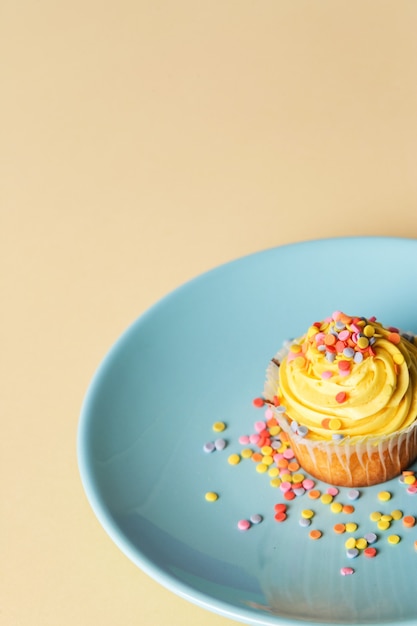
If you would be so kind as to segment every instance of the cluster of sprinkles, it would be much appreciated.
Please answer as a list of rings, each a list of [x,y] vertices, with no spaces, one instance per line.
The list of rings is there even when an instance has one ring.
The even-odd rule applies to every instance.
[[[414,343],[414,337],[408,333],[401,333],[399,329],[395,327],[383,328],[377,321],[375,315],[368,318],[348,316],[340,311],[335,311],[331,316],[312,324],[305,335],[296,342],[286,341],[288,352],[284,349],[287,357],[287,362],[302,370],[306,370],[310,373],[315,362],[320,363],[320,377],[324,380],[328,380],[335,376],[348,377],[352,372],[355,365],[359,365],[366,359],[375,357],[378,340],[382,338],[397,347],[392,353],[394,370],[398,375],[400,366],[404,363],[405,358],[398,346],[403,338]],[[331,431],[333,440],[340,440],[344,439],[342,419],[336,418],[323,418],[321,425],[324,429]],[[292,430],[300,436],[304,437],[308,435],[308,427],[293,421],[291,425]],[[335,401],[342,405],[350,399],[348,391],[342,389],[335,394]],[[275,396],[273,400],[277,410],[286,411],[279,398]],[[281,366],[278,360],[273,359],[277,366]]]
[[[378,555],[380,543],[386,533],[385,543],[391,545],[400,544],[402,535],[399,530],[391,533],[392,525],[401,523],[402,533],[416,527],[416,517],[397,509],[386,511],[373,510],[369,515],[370,529],[361,534],[357,533],[359,525],[354,518],[355,509],[354,502],[363,496],[365,492],[355,488],[350,489],[347,494],[348,503],[338,500],[340,493],[337,487],[330,485],[323,491],[318,488],[315,481],[304,473],[297,461],[286,434],[280,427],[270,407],[266,407],[264,419],[255,421],[252,434],[240,436],[238,440],[242,447],[239,453],[235,452],[228,454],[227,461],[230,465],[238,465],[241,461],[252,460],[256,471],[269,477],[270,486],[276,489],[280,495],[280,501],[275,504],[271,515],[276,523],[285,523],[290,516],[291,501],[301,497],[307,498],[310,504],[302,509],[298,522],[301,527],[308,529],[308,537],[313,541],[321,540],[325,535],[323,530],[315,526],[317,507],[325,508],[333,515],[343,514],[350,517],[333,525],[333,531],[336,535],[347,536],[343,545],[346,560],[353,560],[361,556],[366,559],[373,559]],[[414,470],[406,470],[400,475],[399,482],[410,495],[417,495],[417,476]],[[236,526],[238,531],[245,532],[264,521],[264,517],[255,511],[247,518],[237,519]],[[222,451],[229,445],[226,439],[218,438],[203,445],[203,452],[208,453]],[[382,489],[377,496],[379,504],[386,504],[392,499],[392,493]],[[220,434],[228,428],[224,422],[215,422],[212,427],[214,433]],[[207,502],[216,502],[220,496],[217,491],[209,491],[204,495]],[[356,570],[349,565],[343,565],[340,569],[340,575],[347,576],[354,574]],[[253,405],[260,409],[265,408],[265,400],[259,396],[253,400]],[[414,547],[417,553],[417,539],[414,539]]]

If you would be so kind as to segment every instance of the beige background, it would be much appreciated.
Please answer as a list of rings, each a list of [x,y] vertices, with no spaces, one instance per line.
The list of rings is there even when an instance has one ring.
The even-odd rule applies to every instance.
[[[122,331],[157,299],[199,273],[231,259],[275,245],[328,236],[367,234],[417,237],[417,189],[416,166],[417,128],[417,3],[413,0],[259,0],[185,1],[3,0],[0,9],[1,89],[1,355],[1,623],[8,626],[170,625],[226,626],[230,621],[193,605],[167,591],[135,567],[111,542],[93,515],[80,484],[75,446],[78,417],[83,395],[100,360]]]

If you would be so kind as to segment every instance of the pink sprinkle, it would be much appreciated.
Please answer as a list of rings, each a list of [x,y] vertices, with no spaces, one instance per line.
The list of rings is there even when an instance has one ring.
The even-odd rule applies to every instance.
[[[350,370],[346,370],[340,369],[339,371],[339,375],[343,377],[346,377],[350,375]]]
[[[254,425],[254,428],[257,433],[260,433],[267,428],[265,422],[261,421],[257,421]]]
[[[331,486],[326,489],[328,495],[334,496],[338,495],[339,491],[336,487],[333,487]]]
[[[288,481],[284,481],[280,484],[280,488],[284,493],[290,491],[292,487],[291,483]]]
[[[268,408],[265,412],[265,417],[266,419],[270,419],[274,417],[274,413],[272,409],[270,408]]]
[[[251,525],[249,521],[247,520],[240,520],[237,525],[239,530],[245,531],[249,529]]]
[[[283,458],[283,454],[281,453],[277,453],[273,455],[273,460],[275,464],[278,464],[278,461],[282,459]]]
[[[352,575],[354,573],[354,569],[350,567],[342,567],[340,570],[341,575],[344,576]]]
[[[307,490],[309,490],[313,488],[315,484],[315,482],[311,479],[305,478],[302,483],[303,487]]]
[[[293,459],[295,456],[294,452],[291,448],[287,448],[283,453],[284,458],[288,460]]]
[[[348,339],[350,335],[350,332],[347,330],[342,330],[338,335],[338,337],[340,341],[344,341]]]
[[[249,442],[254,445],[256,445],[258,442],[260,438],[258,434],[251,434],[249,437]]]
[[[342,314],[342,312],[340,311],[334,311],[332,315],[333,320],[335,321],[339,320]]]
[[[331,371],[327,370],[327,371],[322,372],[321,376],[323,380],[324,379],[328,379],[332,377],[333,373]]]
[[[353,323],[350,325],[351,329],[355,332],[353,333],[360,333],[361,330],[360,327]],[[354,340],[355,342],[355,339]]]
[[[245,445],[249,444],[250,442],[250,437],[246,435],[242,435],[244,436],[240,436],[238,440],[240,444]]]
[[[417,485],[413,484],[408,487],[406,491],[408,492],[406,493],[413,494],[411,495],[417,494]]]

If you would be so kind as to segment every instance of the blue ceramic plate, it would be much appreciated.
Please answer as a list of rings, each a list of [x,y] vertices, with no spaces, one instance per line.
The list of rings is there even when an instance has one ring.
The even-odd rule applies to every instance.
[[[138,319],[115,344],[101,364],[86,395],[80,419],[78,446],[80,472],[86,493],[98,519],[119,548],[146,573],[183,598],[229,618],[251,624],[293,625],[307,623],[416,625],[417,617],[415,582],[417,578],[417,527],[405,528],[401,520],[393,521],[388,531],[379,531],[368,516],[373,510],[388,514],[395,509],[417,517],[417,495],[410,495],[398,479],[362,491],[352,515],[333,514],[329,507],[304,495],[289,503],[287,520],[282,524],[274,521],[274,504],[283,500],[281,490],[270,486],[270,476],[256,472],[256,464],[247,459],[235,466],[228,463],[229,454],[240,452],[239,435],[252,433],[255,420],[264,419],[263,409],[255,409],[251,400],[262,393],[266,365],[285,339],[302,334],[311,322],[325,317],[336,309],[359,315],[376,316],[384,323],[417,333],[417,240],[374,237],[330,239],[285,246],[248,256],[209,272],[171,293]],[[357,522],[357,539],[370,531],[377,531],[377,557],[346,558],[345,537],[333,532],[335,522]],[[203,445],[219,436],[211,429],[216,421],[226,422],[226,450],[204,453]],[[309,539],[309,530],[298,525],[302,510],[314,509],[313,526],[324,533],[319,541]],[[237,530],[237,522],[259,513],[264,521],[245,532]],[[382,488],[392,493],[391,501],[381,502],[377,497]],[[342,488],[336,500],[347,504],[349,490]],[[216,503],[204,500],[208,490],[220,494]],[[350,576],[339,575],[341,567],[352,566],[356,572]],[[387,541],[391,533],[402,539],[396,546]],[[323,492],[328,486],[318,483]]]

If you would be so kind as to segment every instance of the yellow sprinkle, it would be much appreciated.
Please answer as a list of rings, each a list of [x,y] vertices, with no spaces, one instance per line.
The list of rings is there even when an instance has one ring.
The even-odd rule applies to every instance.
[[[312,326],[308,329],[307,334],[307,336],[310,338],[317,334],[319,331],[319,330],[316,326]]]
[[[378,499],[381,501],[387,501],[391,499],[391,493],[387,491],[380,491],[378,495]]]
[[[415,476],[409,475],[411,476],[406,476],[404,479],[404,483],[408,485],[411,485],[415,483],[417,479],[416,478]]]
[[[330,508],[333,513],[338,513],[342,512],[343,508],[343,506],[341,503],[337,502],[333,502],[330,504]]]
[[[253,456],[253,452],[251,449],[247,448],[241,450],[241,454],[242,458],[247,459],[251,458],[252,454]]]
[[[305,478],[305,477],[303,474],[299,473],[294,473],[292,476],[292,482],[295,483],[302,483]]]
[[[391,522],[393,519],[392,515],[387,514],[383,514],[380,519],[380,521],[385,522]]]
[[[357,343],[358,347],[361,349],[367,348],[369,344],[369,341],[367,337],[365,337],[361,336],[363,337],[359,337]]]
[[[263,446],[261,449],[261,453],[264,455],[270,455],[272,454],[273,450],[270,446]]]
[[[371,325],[366,325],[363,329],[363,334],[367,337],[369,338],[373,336],[375,332],[375,330],[373,326]]]
[[[391,544],[398,544],[400,541],[401,540],[399,536],[397,535],[390,535],[388,538],[388,542]]]
[[[240,462],[241,458],[239,455],[240,454],[231,454],[228,458],[228,463],[232,465],[236,465]]]
[[[292,475],[290,474],[282,474],[281,476],[281,480],[284,482],[288,482],[292,483]]]
[[[221,422],[215,422],[213,425],[213,431],[217,432],[221,432],[225,430],[226,427],[225,423]]]
[[[322,495],[320,499],[323,504],[330,504],[333,500],[333,496],[332,496],[329,494],[326,493]]]
[[[396,520],[400,520],[403,516],[403,515],[402,511],[398,510],[395,510],[391,512],[391,515],[392,519]]]
[[[347,522],[345,525],[345,530],[348,532],[354,532],[356,531],[358,527],[356,523],[352,522]]]
[[[366,539],[364,538],[360,538],[356,540],[355,547],[360,550],[364,550],[368,545],[368,543]]]
[[[259,473],[264,473],[268,470],[267,465],[266,465],[262,462],[256,465],[256,471]]]
[[[280,486],[281,482],[282,481],[278,478],[272,478],[270,482],[271,487],[273,487],[275,488]]]
[[[275,467],[273,467],[268,470],[269,477],[275,477],[279,476],[279,468]]]
[[[272,456],[266,455],[262,457],[262,463],[267,466],[268,466],[272,465],[273,461],[273,460]]]
[[[290,350],[293,353],[297,353],[301,352],[301,346],[298,344],[292,344]]]
[[[405,359],[402,353],[398,351],[399,352],[394,353],[393,357],[394,363],[398,364],[399,365],[403,364]]]
[[[281,432],[281,428],[278,426],[272,426],[269,430],[269,432],[272,437],[277,435]]]
[[[305,358],[301,356],[297,356],[294,360],[294,363],[300,368],[304,366],[306,362]]]
[[[345,545],[345,546],[347,549],[351,549],[356,547],[356,540],[354,537],[350,537],[350,538],[346,540]]]
[[[303,511],[302,509],[301,516],[305,519],[310,519],[314,517],[314,511],[313,511],[309,509],[304,509]]]
[[[371,521],[378,522],[381,518],[382,514],[379,512],[375,511],[370,514],[370,517]]]
[[[205,497],[206,501],[213,502],[217,500],[218,498],[218,494],[214,492],[207,492],[205,495]]]
[[[332,430],[340,430],[342,423],[339,419],[335,418],[329,420],[329,429]]]
[[[378,528],[381,530],[387,530],[390,526],[390,522],[388,521],[384,521],[380,520],[377,524]]]

